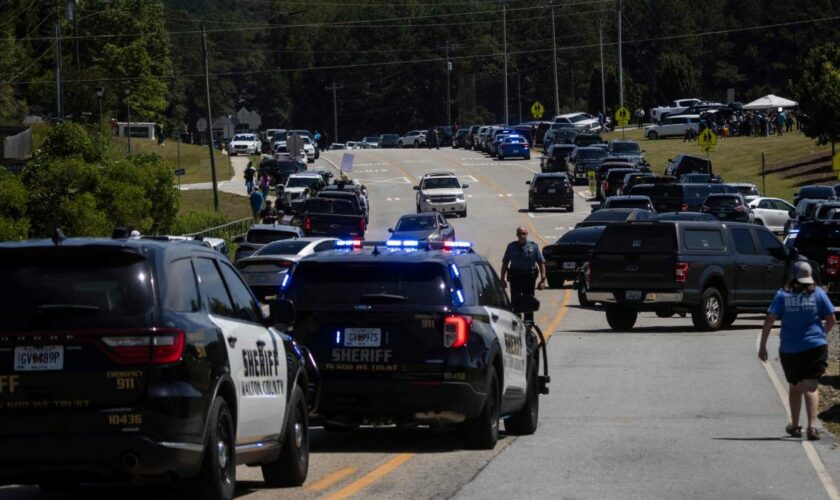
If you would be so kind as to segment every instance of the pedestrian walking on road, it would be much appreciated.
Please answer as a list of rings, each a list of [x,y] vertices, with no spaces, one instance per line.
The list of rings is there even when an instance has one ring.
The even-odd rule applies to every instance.
[[[249,161],[248,165],[244,171],[244,177],[246,186],[247,194],[250,195],[254,189],[254,179],[256,174],[256,170],[253,166],[252,162]]]
[[[252,216],[257,223],[259,220],[260,213],[262,209],[264,201],[264,197],[260,191],[255,189],[250,195],[249,199],[252,211]]]
[[[806,262],[797,262],[792,266],[793,278],[785,288],[778,291],[769,309],[763,326],[758,355],[760,361],[768,361],[766,344],[775,320],[781,319],[779,356],[789,388],[789,400],[791,421],[785,428],[787,434],[794,437],[802,437],[802,428],[799,422],[803,397],[805,401],[807,420],[806,432],[808,440],[819,440],[819,433],[816,428],[816,417],[819,403],[818,380],[826,371],[828,354],[826,332],[831,332],[835,326],[834,307],[823,289],[814,284],[811,266]]]
[[[528,240],[528,230],[523,225],[516,229],[517,239],[508,244],[503,258],[501,270],[501,280],[504,287],[506,278],[510,283],[510,294],[512,302],[521,295],[528,296],[535,296],[535,282],[539,272],[540,280],[536,287],[542,291],[546,278],[545,260],[537,244]],[[533,321],[533,313],[526,313],[524,320]]]

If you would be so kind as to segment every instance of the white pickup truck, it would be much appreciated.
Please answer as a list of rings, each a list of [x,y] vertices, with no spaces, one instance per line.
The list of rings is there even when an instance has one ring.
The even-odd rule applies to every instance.
[[[690,107],[701,102],[701,100],[696,98],[687,98],[685,99],[678,99],[674,101],[672,106],[661,106],[650,109],[650,116],[653,121],[658,122],[669,116],[681,113]]]

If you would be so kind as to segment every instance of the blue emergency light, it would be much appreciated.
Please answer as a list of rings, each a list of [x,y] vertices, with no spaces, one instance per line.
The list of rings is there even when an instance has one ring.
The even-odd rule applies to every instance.
[[[284,276],[280,286],[281,289],[284,290],[286,289],[290,281],[290,274],[287,272]]]
[[[468,249],[472,247],[472,243],[465,241],[445,241],[443,244],[445,249],[451,249],[455,248],[460,249]]]
[[[419,247],[420,243],[418,240],[386,240],[386,246],[392,248],[415,248]]]
[[[362,240],[340,240],[336,242],[336,246],[341,247],[361,247],[363,243]]]
[[[461,273],[457,265],[453,263],[451,264],[450,265],[450,270],[453,278],[459,278]]]

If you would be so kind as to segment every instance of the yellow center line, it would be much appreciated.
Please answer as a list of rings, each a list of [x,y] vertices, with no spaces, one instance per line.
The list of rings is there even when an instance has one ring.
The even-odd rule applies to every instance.
[[[306,489],[314,491],[321,491],[327,489],[335,484],[356,473],[358,469],[354,467],[347,467],[338,470],[305,487]]]
[[[392,458],[366,475],[359,479],[326,497],[326,500],[332,500],[345,499],[353,496],[389,474],[405,463],[414,456],[414,453],[402,453],[396,455]]]
[[[563,296],[563,302],[559,309],[554,319],[545,330],[544,335],[547,342],[562,321],[568,309],[568,305],[571,298],[572,294],[570,289],[566,289]]]

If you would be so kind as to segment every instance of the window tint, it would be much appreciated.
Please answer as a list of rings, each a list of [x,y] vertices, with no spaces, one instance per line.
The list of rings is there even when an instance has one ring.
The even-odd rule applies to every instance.
[[[495,284],[487,267],[479,264],[473,267],[476,275],[475,286],[478,297],[479,305],[491,307],[501,307],[502,305],[497,294]]]
[[[237,273],[226,263],[221,263],[221,270],[227,284],[236,309],[236,314],[239,319],[250,322],[259,323],[261,319],[261,315],[258,304],[251,293]]]
[[[332,250],[335,248],[335,242],[330,240],[329,241],[325,241],[320,243],[315,246],[314,251],[315,252],[322,252]]]
[[[236,316],[230,297],[219,272],[212,260],[202,258],[196,260],[195,265],[199,278],[200,284],[200,288],[206,304],[211,313],[231,318],[236,318]]]
[[[610,226],[606,228],[597,245],[598,250],[618,253],[629,252],[637,253],[642,252],[672,252],[676,247],[675,229],[672,224],[662,225],[643,226],[632,225]]]
[[[774,208],[778,210],[789,211],[794,208],[792,206],[780,200],[772,200]]]
[[[746,255],[753,255],[757,254],[750,230],[745,228],[736,228],[732,230],[732,235],[735,242],[736,249],[739,254]]]
[[[172,263],[167,270],[166,276],[167,282],[165,302],[164,302],[167,309],[178,312],[194,312],[200,310],[200,305],[195,276],[190,259],[182,259]]]
[[[764,255],[772,255],[780,250],[783,245],[779,240],[768,231],[762,230],[756,230],[759,242],[760,249]]]
[[[690,249],[709,250],[723,250],[724,248],[722,237],[719,231],[713,230],[703,230],[687,229],[684,234],[686,248]]]
[[[762,200],[757,206],[757,208],[762,209],[771,209],[775,208],[771,200]]]
[[[264,230],[252,230],[247,233],[246,239],[249,243],[262,244],[266,244],[275,241],[297,238],[298,236],[296,233],[280,231]]]

